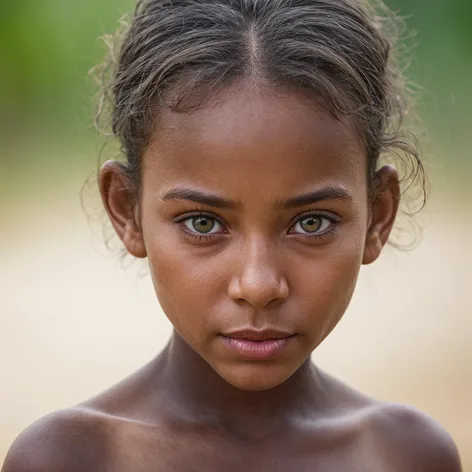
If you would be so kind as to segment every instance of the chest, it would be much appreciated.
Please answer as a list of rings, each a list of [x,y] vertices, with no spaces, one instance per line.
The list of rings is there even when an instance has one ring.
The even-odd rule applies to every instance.
[[[131,437],[118,449],[113,453],[113,466],[109,469],[118,472],[292,472],[397,472],[383,462],[377,451],[362,442],[349,438],[330,438],[325,436],[321,439],[308,435],[289,435],[268,440],[240,441],[230,439],[218,434],[198,433],[185,435],[168,433],[154,436]]]

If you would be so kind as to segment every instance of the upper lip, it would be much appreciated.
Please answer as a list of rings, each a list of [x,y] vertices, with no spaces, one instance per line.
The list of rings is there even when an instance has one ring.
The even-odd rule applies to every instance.
[[[269,329],[256,330],[254,329],[248,329],[234,330],[230,332],[223,333],[223,336],[232,338],[237,339],[244,339],[254,341],[264,341],[274,339],[281,339],[289,337],[294,335],[294,333],[278,329],[267,328]]]

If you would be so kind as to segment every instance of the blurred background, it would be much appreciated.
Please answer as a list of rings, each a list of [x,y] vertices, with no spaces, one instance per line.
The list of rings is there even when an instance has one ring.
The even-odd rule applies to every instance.
[[[152,358],[166,342],[171,328],[157,305],[151,284],[137,264],[123,270],[120,259],[109,253],[103,243],[100,222],[86,216],[80,197],[83,182],[95,172],[104,138],[92,128],[97,89],[87,75],[90,68],[101,61],[106,49],[98,37],[114,31],[121,16],[133,8],[133,0],[24,0],[16,2],[0,1],[0,263],[0,464],[13,439],[29,424],[46,413],[81,401],[114,383]],[[420,89],[419,112],[429,133],[421,139],[433,182],[431,199],[421,219],[426,225],[421,245],[408,254],[389,248],[379,262],[362,270],[357,293],[342,323],[313,356],[321,366],[365,392],[378,398],[415,405],[441,422],[453,436],[461,451],[465,472],[472,472],[472,329],[470,296],[472,257],[470,246],[472,227],[472,159],[469,147],[472,131],[472,2],[468,0],[391,0],[387,3],[404,17],[412,35],[407,43],[417,43],[409,74]],[[101,207],[94,187],[86,189],[87,213],[92,214]]]

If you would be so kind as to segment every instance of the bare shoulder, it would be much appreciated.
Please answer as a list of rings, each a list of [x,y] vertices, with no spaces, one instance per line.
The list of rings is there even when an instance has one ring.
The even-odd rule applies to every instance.
[[[1,472],[82,472],[86,470],[106,470],[105,465],[109,436],[105,419],[102,415],[90,409],[79,407],[75,407],[53,413],[37,421],[30,426],[15,440],[8,453]]]
[[[405,472],[409,471],[422,472],[461,472],[461,468],[459,455],[456,447],[451,437],[440,424],[415,408],[397,404],[387,403],[378,403],[370,409],[369,420],[369,429],[376,455],[381,455],[386,462]]]
[[[331,397],[336,398],[336,411],[342,421],[350,424],[360,442],[356,442],[358,450],[362,449],[366,454],[362,454],[370,464],[362,469],[369,470],[375,465],[375,470],[388,470],[406,472],[461,472],[460,458],[456,447],[451,437],[440,424],[416,408],[395,403],[380,402],[357,391],[323,372],[326,385]],[[345,412],[340,415],[340,411]]]

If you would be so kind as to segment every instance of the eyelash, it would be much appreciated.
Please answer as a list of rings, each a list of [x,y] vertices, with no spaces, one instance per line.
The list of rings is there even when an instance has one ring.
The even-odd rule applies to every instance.
[[[184,229],[182,223],[187,220],[192,218],[199,217],[205,217],[210,218],[216,221],[224,227],[224,221],[217,215],[213,213],[201,210],[188,213],[179,216],[173,220],[177,224],[178,224],[185,236],[193,239],[199,242],[204,241],[208,241],[224,233],[209,234],[205,235],[191,232],[186,229]]]
[[[321,241],[331,236],[338,228],[338,224],[340,220],[339,216],[329,212],[317,211],[315,212],[311,211],[298,215],[292,222],[288,234],[295,234],[299,237],[312,240],[317,239]],[[174,223],[178,224],[185,236],[193,239],[198,242],[207,241],[226,233],[201,234],[195,233],[183,228],[181,223],[192,218],[199,217],[205,217],[213,219],[223,226],[225,225],[222,219],[217,215],[213,213],[201,210],[192,212],[181,215],[174,219]],[[299,222],[310,217],[321,217],[329,220],[331,224],[329,229],[320,234],[312,234],[290,233],[290,230]]]
[[[294,234],[298,237],[301,237],[308,240],[315,240],[322,241],[326,238],[328,238],[334,234],[337,230],[341,219],[339,216],[334,214],[330,212],[320,211],[308,211],[297,216],[292,222],[290,226],[290,229],[288,234]],[[299,233],[290,233],[292,229],[297,223],[309,217],[319,217],[324,218],[330,222],[329,228],[323,232],[319,234]]]

